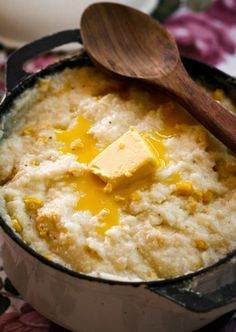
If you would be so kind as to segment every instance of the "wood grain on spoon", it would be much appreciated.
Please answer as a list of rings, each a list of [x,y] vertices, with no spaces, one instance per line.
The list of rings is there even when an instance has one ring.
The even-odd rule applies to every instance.
[[[111,3],[96,3],[87,8],[82,16],[81,23],[81,35],[85,49],[93,61],[105,69],[119,75],[126,77],[142,80],[153,85],[156,85],[169,93],[182,105],[217,138],[227,146],[231,150],[236,153],[236,117],[226,110],[205,93],[189,76],[183,66],[180,57],[177,46],[174,39],[163,26],[149,16],[132,8],[122,5]]]

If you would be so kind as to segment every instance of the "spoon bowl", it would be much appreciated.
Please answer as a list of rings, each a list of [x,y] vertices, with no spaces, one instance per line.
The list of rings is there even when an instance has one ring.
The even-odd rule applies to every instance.
[[[84,46],[94,60],[105,68],[117,74],[133,78],[154,78],[161,77],[169,72],[173,71],[178,62],[179,56],[177,47],[171,35],[158,22],[147,15],[135,9],[117,4],[98,3],[87,8],[82,16],[81,23],[81,34]],[[120,24],[115,24],[118,18]]]
[[[85,49],[93,61],[105,70],[127,78],[139,79],[163,89],[170,94],[182,105],[204,126],[218,139],[234,152],[236,152],[236,117],[227,111],[204,92],[188,75],[181,62],[177,46],[173,38],[162,25],[149,16],[132,8],[123,5],[111,3],[97,3],[88,7],[83,14],[81,20],[81,35]]]

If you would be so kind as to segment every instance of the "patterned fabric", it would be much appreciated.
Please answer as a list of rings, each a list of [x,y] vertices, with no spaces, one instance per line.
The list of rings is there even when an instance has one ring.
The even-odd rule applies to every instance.
[[[236,0],[216,0],[205,12],[194,12],[188,8],[183,7],[176,13],[170,17],[165,21],[166,26],[176,39],[181,53],[182,54],[218,67],[231,75],[236,76]],[[198,1],[192,1],[193,3]]]
[[[184,1],[172,0],[161,0],[153,15],[163,22],[176,39],[180,50],[181,54],[203,61],[216,66],[230,74],[236,76],[236,0],[188,0]],[[2,241],[0,241],[0,332],[45,332],[54,331],[56,332],[69,331],[49,321],[37,312],[19,296],[4,272],[1,256]],[[232,312],[220,318],[213,323],[198,331],[205,332],[209,331],[220,332],[236,332],[236,320]],[[34,59],[25,65],[25,70],[29,72],[35,72],[59,59],[60,55],[54,53],[41,56]],[[7,57],[11,50],[5,48],[0,46],[0,99],[4,92],[4,70]]]

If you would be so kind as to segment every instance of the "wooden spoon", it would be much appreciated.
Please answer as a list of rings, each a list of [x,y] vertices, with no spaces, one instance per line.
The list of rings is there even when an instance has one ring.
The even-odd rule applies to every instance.
[[[236,152],[236,117],[226,110],[219,104],[210,97],[199,87],[194,83],[187,73],[182,64],[176,43],[173,38],[162,25],[148,15],[129,7],[123,5],[111,3],[97,3],[88,7],[82,15],[81,24],[81,34],[84,47],[87,52],[95,63],[107,70],[125,77],[139,79],[157,86],[165,90],[173,96],[182,105],[204,126],[218,139],[234,152]]]

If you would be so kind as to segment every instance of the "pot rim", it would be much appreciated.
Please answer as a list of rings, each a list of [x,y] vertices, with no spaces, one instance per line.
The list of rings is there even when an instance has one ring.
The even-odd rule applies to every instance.
[[[23,241],[21,237],[17,235],[15,231],[10,227],[0,214],[0,225],[4,232],[25,251],[39,261],[39,262],[44,264],[51,268],[75,278],[89,281],[93,281],[113,285],[127,285],[135,287],[143,286],[154,286],[169,285],[177,283],[181,281],[190,281],[192,278],[214,270],[217,267],[229,261],[236,256],[236,249],[228,253],[223,257],[214,263],[208,266],[194,272],[190,272],[180,276],[173,278],[145,281],[118,280],[107,278],[94,276],[74,271],[58,263],[56,263],[44,257]],[[8,91],[0,104],[0,118],[9,111],[16,98],[17,98],[26,90],[31,88],[39,79],[49,75],[51,76],[67,68],[81,67],[86,66],[91,66],[92,64],[87,55],[83,53],[66,59],[61,60],[43,69],[24,78],[9,92]],[[213,73],[218,74],[224,79],[232,80],[233,78],[226,74],[216,68],[196,60],[184,57],[183,60],[192,64],[204,67]],[[236,85],[236,81],[231,84]]]

